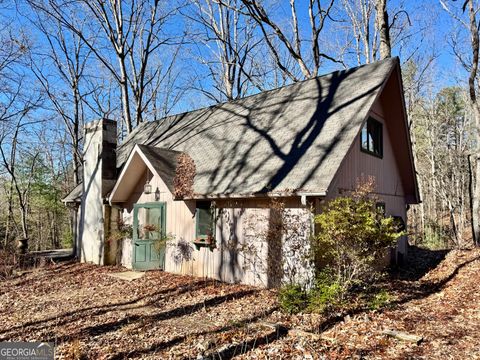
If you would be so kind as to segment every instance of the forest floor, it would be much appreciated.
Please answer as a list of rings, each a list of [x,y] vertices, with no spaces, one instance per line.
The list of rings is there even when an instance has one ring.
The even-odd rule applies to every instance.
[[[222,283],[150,270],[141,278],[130,282],[113,278],[107,274],[123,271],[115,267],[100,267],[86,264],[68,263],[46,266],[0,282],[0,341],[47,341],[56,343],[56,359],[122,359],[127,358],[178,359],[346,359],[480,359],[480,250],[457,250],[449,252],[417,250],[412,253],[414,261],[409,263],[388,282],[389,305],[379,310],[368,310],[352,306],[348,313],[326,316],[310,314],[288,316],[279,310],[275,291]],[[421,336],[424,340],[419,344],[407,342],[388,337],[382,333],[386,328]]]

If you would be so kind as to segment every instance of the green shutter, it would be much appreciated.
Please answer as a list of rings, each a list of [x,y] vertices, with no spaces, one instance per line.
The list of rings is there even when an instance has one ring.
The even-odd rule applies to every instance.
[[[198,202],[196,210],[196,239],[206,239],[209,235],[214,238],[215,234],[215,225],[214,210],[211,206],[211,202]]]

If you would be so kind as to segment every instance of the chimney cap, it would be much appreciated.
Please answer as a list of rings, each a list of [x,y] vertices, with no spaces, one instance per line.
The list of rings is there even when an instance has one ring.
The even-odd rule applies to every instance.
[[[95,120],[85,123],[84,128],[89,128],[96,127],[102,124],[115,124],[115,126],[117,122],[116,120],[108,119],[104,118],[104,119]]]

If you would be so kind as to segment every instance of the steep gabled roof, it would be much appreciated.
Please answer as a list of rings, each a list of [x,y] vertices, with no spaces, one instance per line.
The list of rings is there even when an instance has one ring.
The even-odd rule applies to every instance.
[[[156,147],[143,145],[137,145],[141,151],[145,156],[153,167],[156,173],[164,182],[169,190],[173,193],[174,191],[174,186],[173,182],[177,165],[177,158],[181,153],[176,151],[168,150]]]
[[[121,167],[135,144],[143,144],[187,153],[193,158],[197,171],[194,188],[195,193],[201,195],[249,195],[261,193],[281,193],[291,191],[306,193],[325,193],[348,150],[358,133],[372,105],[398,62],[397,57],[350,69],[340,71],[234,101],[169,117],[155,122],[145,122],[134,131],[118,149],[117,166]]]
[[[177,158],[181,153],[176,151],[149,146],[137,144],[130,153],[115,185],[109,196],[109,202],[126,202],[138,182],[144,175],[147,168],[151,173],[160,177],[170,191],[174,193],[174,186],[173,182],[177,165]]]

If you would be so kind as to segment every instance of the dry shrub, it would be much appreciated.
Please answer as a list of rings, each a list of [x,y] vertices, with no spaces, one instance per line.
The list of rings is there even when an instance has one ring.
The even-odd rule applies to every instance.
[[[187,197],[193,197],[194,193],[193,189],[194,185],[194,178],[196,174],[196,168],[195,164],[193,160],[188,154],[183,153],[178,156],[177,162],[177,166],[174,181],[174,196],[179,199]]]
[[[173,255],[173,259],[175,263],[175,264],[180,265],[185,261],[187,262],[192,260],[193,258],[193,253],[194,249],[193,248],[189,242],[182,238],[180,238],[176,245]]]
[[[66,345],[65,358],[65,359],[72,360],[84,360],[88,359],[87,353],[85,351],[81,343],[78,339],[76,339]]]

